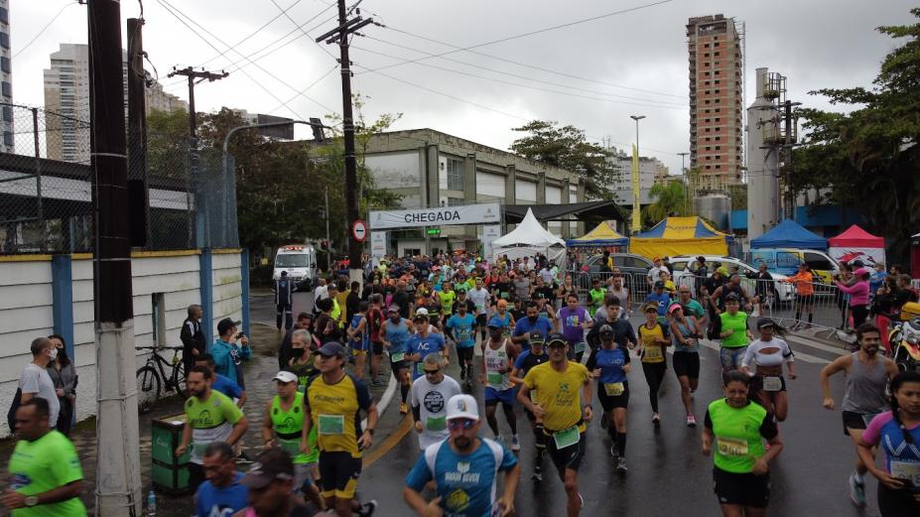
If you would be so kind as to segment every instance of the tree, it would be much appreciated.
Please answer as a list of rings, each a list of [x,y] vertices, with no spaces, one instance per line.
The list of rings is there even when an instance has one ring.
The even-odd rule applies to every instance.
[[[655,200],[653,204],[646,206],[643,210],[643,222],[646,227],[652,226],[669,216],[685,216],[691,214],[687,200],[687,191],[686,186],[681,180],[673,180],[666,183],[657,183],[652,186],[649,193],[650,197]]]
[[[597,144],[588,142],[583,131],[570,125],[558,127],[558,122],[535,120],[512,130],[529,135],[514,141],[510,147],[511,151],[527,158],[571,171],[584,181],[586,199],[613,199],[611,188],[619,173],[617,168],[607,159],[613,155],[605,148]]]
[[[920,137],[920,24],[878,27],[878,31],[893,38],[907,38],[906,42],[887,55],[871,88],[823,89],[809,93],[828,97],[831,103],[854,107],[848,114],[809,109],[801,110],[807,135],[803,146],[794,152],[790,185],[796,192],[811,188],[830,190],[819,202],[847,207],[860,207],[869,230],[886,237],[894,257],[906,257],[910,235],[920,227],[920,148],[917,144]],[[920,19],[920,7],[909,11]]]

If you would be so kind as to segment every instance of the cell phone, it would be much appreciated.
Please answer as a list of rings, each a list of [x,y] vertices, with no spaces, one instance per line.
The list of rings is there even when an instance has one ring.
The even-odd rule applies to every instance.
[[[244,332],[240,332],[236,335],[236,339],[240,339],[241,337],[245,337],[245,333]]]

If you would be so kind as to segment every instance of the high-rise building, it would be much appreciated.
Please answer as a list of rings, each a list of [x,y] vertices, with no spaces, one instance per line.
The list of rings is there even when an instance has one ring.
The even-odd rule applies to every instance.
[[[44,91],[46,115],[45,125],[46,133],[46,151],[49,159],[83,163],[89,163],[89,69],[88,46],[84,44],[61,44],[59,51],[50,54],[50,68],[44,71]],[[176,96],[165,93],[159,83],[155,83],[146,89],[146,95],[148,112],[154,109],[169,111],[187,108],[187,104]],[[123,49],[123,80],[126,116],[127,118],[127,54]]]
[[[13,100],[12,85],[12,76],[9,11],[9,0],[0,0],[0,103],[7,104],[12,104]],[[13,153],[14,147],[13,108],[5,104],[2,108],[2,117],[0,117],[0,132],[3,136],[0,140],[0,152]]]
[[[696,188],[721,190],[728,186],[741,183],[743,162],[743,35],[735,20],[719,14],[708,16],[690,18],[686,28],[688,40],[689,62],[690,129],[690,167],[700,170]]]
[[[617,167],[617,175],[610,188],[618,204],[631,207],[633,203],[632,160],[632,155],[624,151],[612,147],[607,150],[612,154],[607,157],[607,162]],[[640,204],[644,205],[651,203],[650,190],[657,183],[664,183],[669,176],[669,169],[658,158],[641,156],[639,160],[640,188]]]

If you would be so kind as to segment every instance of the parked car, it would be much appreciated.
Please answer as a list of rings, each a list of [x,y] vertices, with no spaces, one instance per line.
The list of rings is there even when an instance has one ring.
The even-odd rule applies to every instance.
[[[796,273],[799,265],[803,263],[808,265],[818,281],[826,284],[830,284],[834,275],[839,274],[839,267],[836,261],[825,253],[817,250],[813,250],[789,248],[768,248],[750,250],[750,263],[756,267],[761,263],[765,263],[771,273],[778,273],[790,276]]]
[[[627,253],[612,253],[613,264],[627,277],[626,285],[631,288],[630,282],[636,278],[644,278],[653,266],[652,262],[643,256]],[[580,269],[585,274],[580,274],[575,280],[579,288],[584,289],[590,289],[593,278],[600,278],[603,283],[609,278],[610,273],[602,272],[603,262],[603,254],[598,254],[590,257]]]
[[[724,266],[731,272],[735,267],[742,278],[742,283],[749,294],[753,295],[755,291],[755,281],[747,278],[746,274],[753,274],[757,272],[756,268],[737,258],[713,255],[704,255],[710,274],[717,267]],[[670,261],[674,274],[674,282],[679,285],[684,284],[690,285],[692,290],[696,291],[696,278],[688,267],[696,261],[696,257],[686,256],[670,257]],[[794,297],[794,290],[793,285],[784,281],[790,277],[780,273],[771,273],[774,283],[774,298],[781,302],[791,302]]]

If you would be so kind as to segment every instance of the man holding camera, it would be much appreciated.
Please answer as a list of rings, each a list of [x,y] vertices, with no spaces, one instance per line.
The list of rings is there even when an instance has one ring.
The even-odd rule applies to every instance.
[[[225,318],[218,323],[217,328],[219,339],[212,345],[211,352],[214,362],[214,372],[225,376],[245,390],[245,386],[241,366],[243,360],[247,361],[253,356],[246,335],[238,330],[239,321],[234,321],[229,318]]]

